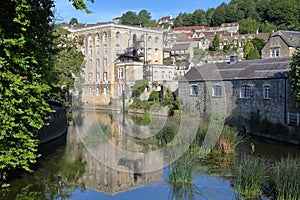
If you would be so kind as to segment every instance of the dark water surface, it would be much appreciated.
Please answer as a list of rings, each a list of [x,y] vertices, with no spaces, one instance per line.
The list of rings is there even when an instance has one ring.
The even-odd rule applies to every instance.
[[[213,163],[216,161],[196,162],[192,168],[192,182],[173,186],[168,179],[171,167],[165,163],[166,155],[160,154],[156,147],[149,145],[145,146],[137,142],[136,138],[142,138],[148,141],[154,129],[145,125],[133,126],[138,122],[130,119],[124,120],[119,113],[115,114],[102,112],[83,112],[75,121],[77,126],[70,126],[66,136],[41,147],[41,151],[43,155],[32,174],[26,173],[11,181],[11,188],[0,192],[0,199],[96,199],[115,200],[166,199],[238,199],[232,187],[230,171],[226,158],[221,159],[222,163]],[[245,140],[238,148],[238,154],[251,154],[251,142],[255,147],[255,154],[274,160],[286,155],[300,156],[299,149],[281,146],[256,140],[250,138]],[[163,122],[164,118],[154,119],[158,122]],[[126,156],[126,152],[135,152],[133,153]],[[148,153],[154,151],[159,153],[154,154]],[[159,123],[154,127],[162,127]],[[212,170],[213,165],[217,170]],[[188,168],[182,167],[182,171]]]

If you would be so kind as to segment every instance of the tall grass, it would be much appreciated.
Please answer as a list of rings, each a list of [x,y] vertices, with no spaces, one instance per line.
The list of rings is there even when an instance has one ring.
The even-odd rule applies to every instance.
[[[266,180],[267,170],[268,169],[267,165],[264,160],[256,157],[244,156],[243,156],[239,162],[239,164],[236,169],[235,172],[234,188],[238,194],[242,195],[243,198],[248,199],[255,198],[259,197],[262,193],[262,189]]]
[[[300,163],[299,159],[287,157],[274,164],[272,172],[272,176],[274,180],[275,186],[275,191],[276,199],[279,200],[296,200],[300,199]]]

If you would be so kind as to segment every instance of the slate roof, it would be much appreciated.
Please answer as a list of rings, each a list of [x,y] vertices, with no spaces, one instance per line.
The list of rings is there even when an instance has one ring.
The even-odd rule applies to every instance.
[[[271,36],[273,37],[280,36],[287,44],[288,46],[293,47],[300,47],[300,32],[294,31],[285,31],[279,30],[281,31],[278,31]]]
[[[285,77],[285,73],[290,67],[291,57],[281,57],[275,58],[262,59],[243,61],[239,61],[232,63],[226,63],[228,62],[220,63],[213,63],[205,64],[200,66],[192,67],[185,75],[185,76],[180,79],[179,82],[194,81],[206,81],[211,80],[209,81],[220,80],[239,80],[243,79],[245,80],[256,79],[277,78],[281,78]]]
[[[171,50],[173,51],[182,50],[188,50],[190,45],[190,43],[176,43],[178,44],[174,44]]]

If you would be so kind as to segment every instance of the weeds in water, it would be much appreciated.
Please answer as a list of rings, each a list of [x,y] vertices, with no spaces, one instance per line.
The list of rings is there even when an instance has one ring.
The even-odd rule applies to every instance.
[[[295,200],[300,199],[300,163],[299,159],[287,157],[274,164],[272,172],[273,177],[275,185],[275,191],[276,199],[279,200]]]
[[[243,156],[239,162],[240,162],[236,169],[235,174],[236,172],[235,177],[234,186],[237,193],[241,195],[246,199],[256,198],[260,196],[262,193],[262,189],[266,180],[267,171],[268,167],[264,160],[259,158],[247,156]]]

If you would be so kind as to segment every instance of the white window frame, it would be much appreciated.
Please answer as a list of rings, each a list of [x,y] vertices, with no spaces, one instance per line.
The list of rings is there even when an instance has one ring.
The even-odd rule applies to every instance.
[[[252,87],[249,85],[242,85],[240,89],[240,98],[243,98],[247,99],[251,98],[252,92]]]
[[[263,99],[267,100],[271,99],[271,94],[270,96],[271,92],[271,86],[267,85],[263,86]]]
[[[212,92],[212,96],[215,97],[222,97],[222,86],[220,85],[215,85],[214,87],[213,85]]]

